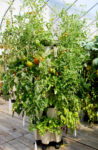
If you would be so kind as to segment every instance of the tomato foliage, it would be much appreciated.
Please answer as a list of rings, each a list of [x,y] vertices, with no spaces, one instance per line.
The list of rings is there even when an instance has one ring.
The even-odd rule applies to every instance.
[[[23,7],[18,15],[13,17],[11,20],[7,20],[5,30],[2,34],[2,43],[4,50],[1,63],[3,67],[2,74],[2,80],[4,81],[2,89],[4,95],[10,94],[11,97],[16,96],[15,102],[13,106],[13,113],[16,112],[19,114],[25,111],[26,115],[30,118],[30,130],[34,129],[38,129],[42,135],[46,130],[53,132],[59,132],[61,127],[67,125],[70,129],[74,130],[79,123],[79,114],[81,107],[81,98],[79,94],[81,79],[81,73],[83,70],[83,65],[88,57],[86,52],[83,48],[80,42],[86,39],[85,25],[85,21],[80,21],[78,15],[68,15],[64,8],[60,14],[61,21],[58,26],[58,30],[52,30],[53,25],[52,18],[49,22],[45,22],[43,18],[42,7],[45,3],[44,1],[40,0],[38,2],[29,0],[24,0]],[[48,107],[52,107],[57,109],[57,118],[50,118],[46,116]],[[54,34],[57,39],[57,41],[54,40]],[[14,86],[15,90],[13,91]]]

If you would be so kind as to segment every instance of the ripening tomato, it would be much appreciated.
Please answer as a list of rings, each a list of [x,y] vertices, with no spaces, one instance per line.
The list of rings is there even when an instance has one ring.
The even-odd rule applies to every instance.
[[[10,25],[10,20],[7,20],[7,25]]]
[[[36,57],[34,60],[34,63],[37,65],[39,65],[39,61]]]
[[[36,11],[33,11],[34,14],[36,14]]]
[[[34,58],[35,58],[34,54],[33,57]]]
[[[32,13],[32,12],[28,12],[30,16]]]
[[[42,31],[43,30],[39,30],[40,34]]]
[[[57,77],[59,75],[57,71],[56,73]]]
[[[52,68],[49,68],[49,72],[52,73],[54,73]]]
[[[16,71],[12,74],[16,75]]]
[[[65,37],[69,36],[67,35],[69,34],[65,33]]]
[[[41,59],[39,60],[44,61],[44,58],[42,57],[39,58]]]
[[[6,38],[8,38],[8,34],[7,33]]]
[[[32,67],[33,65],[33,63],[29,61],[28,60],[26,64],[28,67]]]

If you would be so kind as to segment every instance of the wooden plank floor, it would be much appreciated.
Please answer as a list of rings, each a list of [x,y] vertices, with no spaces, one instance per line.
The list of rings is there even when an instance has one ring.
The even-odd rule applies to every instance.
[[[4,102],[1,98],[0,101],[0,150],[34,150],[34,142],[35,142],[34,138],[33,133],[29,132],[28,129],[28,123],[27,121],[25,127],[22,126],[22,121],[21,117],[19,117],[16,115],[13,119],[12,117],[9,113],[8,108],[8,103]],[[64,137],[63,137],[65,142],[65,146],[60,148],[59,150],[98,150],[98,128],[97,124],[94,128],[90,128],[86,125],[81,125],[79,130],[77,132],[77,137],[75,138],[71,135],[70,134],[66,135],[64,133]],[[48,147],[47,150],[55,150],[55,148],[53,147]],[[41,148],[38,148],[38,150],[41,150]]]

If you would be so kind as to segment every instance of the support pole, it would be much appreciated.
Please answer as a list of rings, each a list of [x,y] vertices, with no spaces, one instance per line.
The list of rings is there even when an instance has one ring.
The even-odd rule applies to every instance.
[[[10,98],[9,101],[9,113],[12,114],[12,103]]]

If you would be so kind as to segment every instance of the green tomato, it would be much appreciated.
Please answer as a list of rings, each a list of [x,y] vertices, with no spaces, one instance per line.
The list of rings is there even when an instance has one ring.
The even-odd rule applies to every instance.
[[[33,63],[29,61],[28,60],[26,64],[28,68],[29,67],[32,67],[33,65]]]
[[[40,45],[40,41],[38,40],[35,41],[36,45]]]
[[[21,59],[22,61],[26,61],[27,59],[24,55]]]

